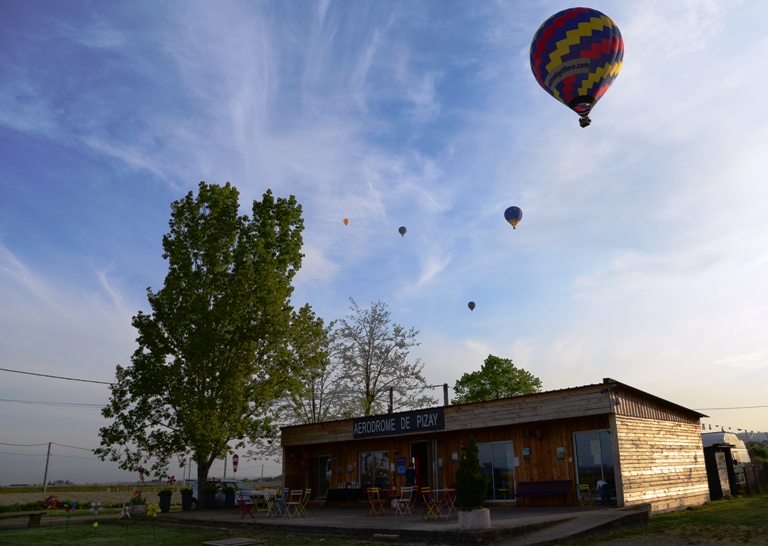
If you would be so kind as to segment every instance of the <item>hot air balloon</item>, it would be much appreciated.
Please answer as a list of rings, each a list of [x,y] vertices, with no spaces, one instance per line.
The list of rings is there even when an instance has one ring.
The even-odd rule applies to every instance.
[[[347,225],[349,224],[349,220],[348,218],[344,218],[343,222],[346,226]]]
[[[513,229],[516,229],[516,225],[519,223],[522,218],[522,211],[519,207],[515,206],[510,206],[505,210],[504,215],[506,221],[507,221],[512,225]]]
[[[475,302],[474,301],[470,301],[468,304],[470,311],[473,311],[476,306]]]
[[[406,235],[407,230],[405,226],[401,226],[398,230],[399,233],[404,237],[405,233]]]
[[[594,106],[614,81],[622,67],[624,45],[619,29],[611,19],[599,11],[588,8],[570,8],[557,13],[545,21],[534,35],[530,49],[530,62],[532,71],[539,85],[552,96],[580,115],[580,127],[587,127],[591,121],[588,116]]]

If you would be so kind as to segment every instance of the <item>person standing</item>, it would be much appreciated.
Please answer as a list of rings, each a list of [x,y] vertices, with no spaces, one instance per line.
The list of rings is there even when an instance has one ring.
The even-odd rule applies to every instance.
[[[610,495],[609,486],[607,482],[602,479],[599,479],[596,484],[601,493],[601,506],[608,506],[610,502]]]

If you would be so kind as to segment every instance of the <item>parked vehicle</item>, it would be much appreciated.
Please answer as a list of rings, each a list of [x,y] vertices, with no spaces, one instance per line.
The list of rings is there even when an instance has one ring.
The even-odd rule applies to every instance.
[[[251,488],[242,481],[230,480],[217,480],[209,482],[209,485],[216,485],[217,489],[215,497],[215,507],[223,507],[225,502],[225,496],[222,489],[229,487],[235,489],[235,503],[238,504],[242,498],[248,505],[253,504]],[[189,486],[192,491],[192,509],[196,508],[200,499],[199,493],[198,482],[196,481]]]

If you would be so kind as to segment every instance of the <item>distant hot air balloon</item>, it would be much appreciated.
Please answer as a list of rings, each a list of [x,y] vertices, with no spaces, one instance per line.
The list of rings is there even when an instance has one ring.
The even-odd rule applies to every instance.
[[[344,218],[343,222],[346,226],[347,225],[349,224],[349,220],[348,218]]]
[[[405,233],[406,235],[407,230],[405,226],[401,226],[398,230],[399,233],[404,237]]]
[[[536,80],[544,90],[578,114],[581,127],[587,127],[591,121],[588,116],[594,106],[614,81],[622,67],[624,45],[619,29],[611,19],[599,11],[588,8],[570,8],[557,13],[545,21],[534,35],[530,49],[530,65]]]
[[[470,301],[468,304],[470,311],[473,311],[476,306],[475,302],[474,301]]]
[[[512,225],[513,229],[516,229],[516,225],[519,223],[522,218],[522,211],[519,207],[515,206],[510,206],[505,210],[504,215],[506,221],[507,221]]]

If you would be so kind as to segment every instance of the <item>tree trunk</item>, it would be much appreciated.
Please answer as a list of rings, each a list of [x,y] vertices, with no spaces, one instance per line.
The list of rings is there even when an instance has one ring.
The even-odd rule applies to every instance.
[[[202,494],[202,489],[207,483],[208,473],[210,466],[205,456],[201,455],[197,455],[197,470],[198,490],[198,494],[201,498],[197,500],[199,504],[201,502]]]

